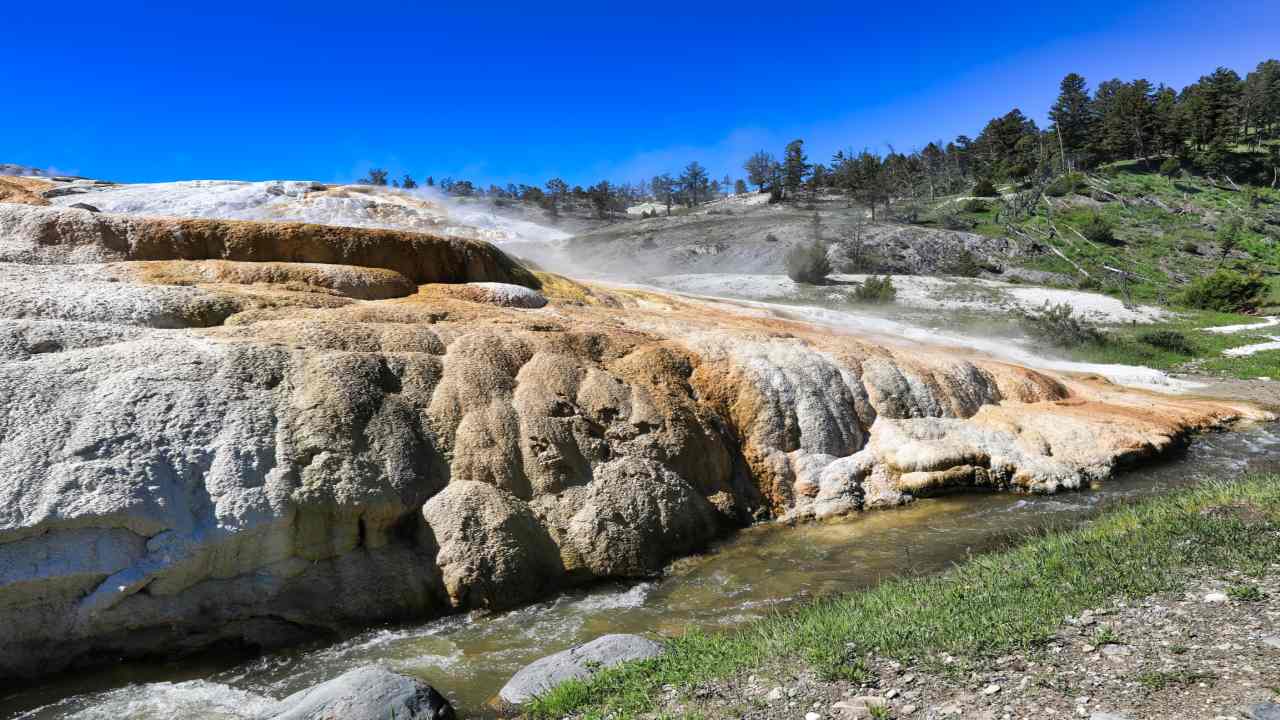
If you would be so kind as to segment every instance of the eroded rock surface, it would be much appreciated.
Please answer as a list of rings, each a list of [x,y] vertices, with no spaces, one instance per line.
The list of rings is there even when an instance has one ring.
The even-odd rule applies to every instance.
[[[822,517],[910,501],[915,496],[977,486],[1024,492],[1051,492],[1105,478],[1120,464],[1158,455],[1198,429],[1261,414],[1246,404],[1168,397],[1117,388],[1099,380],[1049,375],[958,351],[888,345],[754,309],[532,275],[486,244],[402,233],[266,223],[143,219],[0,203],[0,507],[0,621],[11,633],[0,647],[0,677],[30,676],[109,658],[180,653],[227,641],[261,648],[388,621],[522,603],[574,582],[649,575],[731,527],[766,517]],[[546,305],[499,303],[458,290],[475,281],[542,286]]]

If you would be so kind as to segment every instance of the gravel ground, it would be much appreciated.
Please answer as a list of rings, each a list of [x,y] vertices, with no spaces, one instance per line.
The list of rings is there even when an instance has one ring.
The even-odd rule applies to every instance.
[[[824,681],[796,667],[767,669],[684,692],[669,689],[660,714],[707,718],[794,718],[798,720],[853,720],[857,718],[968,718],[987,720],[1087,718],[1094,720],[1223,720],[1227,719],[1280,720],[1280,566],[1275,566],[1263,580],[1230,574],[1202,578],[1181,595],[1156,595],[1136,603],[1119,603],[1065,619],[1055,639],[1044,648],[969,665],[943,655],[940,670],[909,666],[877,658],[867,658],[871,679],[863,684]]]

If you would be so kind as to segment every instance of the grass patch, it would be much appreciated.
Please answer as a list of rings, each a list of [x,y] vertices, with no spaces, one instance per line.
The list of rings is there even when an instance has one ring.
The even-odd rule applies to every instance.
[[[1133,599],[1182,588],[1193,572],[1217,569],[1261,574],[1280,552],[1280,476],[1262,475],[1227,483],[1215,483],[1109,511],[1083,527],[1037,536],[1012,549],[975,558],[940,576],[889,580],[871,590],[824,601],[723,634],[691,633],[671,641],[664,655],[606,670],[588,679],[566,682],[526,707],[530,717],[630,718],[651,711],[665,684],[683,688],[777,662],[805,664],[827,677],[861,679],[868,654],[934,665],[943,653],[959,658],[961,664],[1046,644],[1065,617],[1119,598]],[[1252,508],[1250,515],[1203,511],[1224,506]]]
[[[1215,326],[1258,323],[1259,317],[1216,312],[1187,312],[1178,317],[1152,325],[1123,325],[1110,328],[1106,334],[1107,342],[1081,345],[1071,348],[1070,355],[1072,359],[1084,362],[1142,365],[1165,371],[1188,370],[1214,375],[1239,378],[1280,377],[1280,351],[1265,351],[1251,356],[1227,357],[1222,355],[1224,350],[1267,341],[1278,329],[1273,327],[1253,332],[1222,334],[1207,332],[1207,328]]]
[[[1187,687],[1200,682],[1208,682],[1216,680],[1216,676],[1210,673],[1196,672],[1183,669],[1170,671],[1152,671],[1141,673],[1135,679],[1148,690],[1153,692],[1157,692],[1170,687]]]

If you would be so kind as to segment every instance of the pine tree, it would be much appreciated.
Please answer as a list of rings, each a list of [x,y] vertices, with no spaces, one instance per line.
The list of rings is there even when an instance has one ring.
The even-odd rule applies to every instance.
[[[687,165],[679,180],[680,191],[683,195],[688,206],[692,207],[707,199],[709,192],[709,184],[707,172],[696,160]]]
[[[738,195],[742,195],[748,193],[748,188],[746,183],[743,179],[739,179],[734,182],[734,193]]]
[[[755,153],[745,162],[743,167],[747,174],[747,181],[756,186],[762,192],[773,174],[777,162],[771,154],[763,150]]]
[[[665,204],[666,208],[666,214],[670,217],[671,209],[676,193],[676,182],[669,174],[662,174],[653,178],[650,183],[650,188],[656,200]]]
[[[798,139],[793,141],[786,146],[782,168],[782,183],[784,192],[793,196],[798,192],[804,181],[810,168],[803,150],[803,140]]]
[[[406,173],[400,183],[400,186],[405,189],[414,189],[418,187],[417,182],[412,177],[412,176]]]
[[[1057,100],[1049,111],[1049,117],[1058,142],[1063,161],[1063,171],[1069,171],[1081,166],[1088,146],[1093,120],[1090,108],[1090,101],[1085,78],[1075,73],[1070,73],[1060,82],[1060,92]]]

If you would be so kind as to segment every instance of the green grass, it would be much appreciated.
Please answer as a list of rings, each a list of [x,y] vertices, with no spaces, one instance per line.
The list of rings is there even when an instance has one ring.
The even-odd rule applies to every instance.
[[[1272,475],[1211,484],[1106,512],[1095,521],[1075,529],[1043,534],[1008,550],[974,558],[942,576],[889,580],[873,589],[822,602],[764,620],[732,633],[712,634],[693,632],[669,642],[666,652],[657,658],[608,669],[588,679],[566,682],[530,704],[526,710],[531,717],[631,718],[652,711],[665,685],[684,688],[737,673],[772,666],[807,666],[828,678],[866,679],[868,654],[937,666],[943,652],[960,659],[949,667],[964,667],[995,655],[1042,646],[1054,635],[1064,617],[1118,598],[1132,599],[1182,588],[1192,573],[1228,569],[1259,576],[1280,552],[1280,477]],[[1177,682],[1176,678],[1152,678],[1154,684]]]
[[[1182,311],[1177,318],[1149,325],[1128,325],[1109,328],[1106,343],[1084,345],[1071,350],[1072,359],[1085,362],[1143,365],[1162,370],[1193,370],[1207,374],[1246,379],[1260,377],[1280,378],[1280,351],[1267,351],[1244,357],[1225,357],[1222,352],[1228,349],[1268,341],[1270,335],[1280,334],[1280,327],[1270,327],[1260,331],[1223,334],[1207,332],[1207,328],[1216,326],[1257,323],[1260,318],[1245,315],[1199,311]],[[1190,353],[1153,345],[1147,339],[1157,330],[1171,331],[1184,336]]]
[[[1170,671],[1152,671],[1141,673],[1135,679],[1148,690],[1154,693],[1169,687],[1186,687],[1201,682],[1207,682],[1216,680],[1216,676],[1209,673],[1197,672],[1182,669]]]

